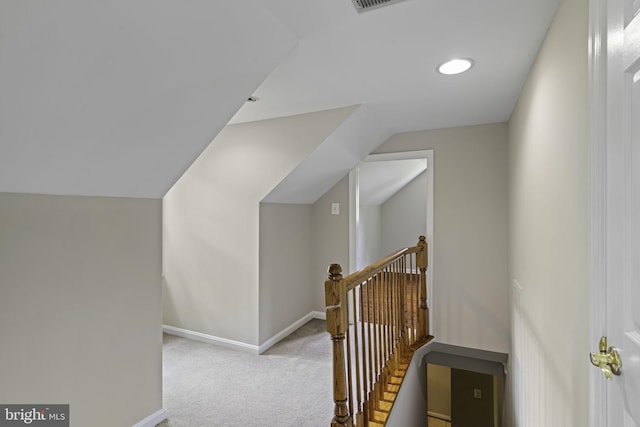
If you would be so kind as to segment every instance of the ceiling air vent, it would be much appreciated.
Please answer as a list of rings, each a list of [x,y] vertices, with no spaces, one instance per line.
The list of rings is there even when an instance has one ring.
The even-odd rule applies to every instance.
[[[352,0],[354,6],[359,13],[360,13],[381,7],[390,5],[405,0]]]

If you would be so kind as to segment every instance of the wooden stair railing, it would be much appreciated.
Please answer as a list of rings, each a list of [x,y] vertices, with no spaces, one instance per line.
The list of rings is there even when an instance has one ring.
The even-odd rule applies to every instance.
[[[343,278],[340,264],[331,264],[325,285],[327,329],[333,343],[333,387],[335,407],[331,426],[362,426],[377,427],[385,425],[414,351],[434,337],[429,336],[426,278],[427,260],[427,247],[425,237],[420,235],[418,245],[398,251],[357,272]]]

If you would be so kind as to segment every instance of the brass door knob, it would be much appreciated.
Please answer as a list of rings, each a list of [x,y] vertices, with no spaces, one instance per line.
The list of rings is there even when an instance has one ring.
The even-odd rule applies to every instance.
[[[615,347],[611,346],[607,348],[607,337],[602,337],[599,344],[599,353],[590,353],[590,360],[593,365],[601,369],[601,370],[607,379],[612,379],[613,375],[620,376],[622,364],[619,353]]]

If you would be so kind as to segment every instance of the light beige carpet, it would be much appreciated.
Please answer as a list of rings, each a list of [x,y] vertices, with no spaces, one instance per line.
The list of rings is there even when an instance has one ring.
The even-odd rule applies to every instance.
[[[263,354],[256,355],[168,335],[164,335],[163,354],[163,367],[164,407],[168,414],[168,419],[159,425],[163,427],[256,426],[326,427],[330,424],[333,410],[332,387],[331,342],[323,321],[312,320]]]

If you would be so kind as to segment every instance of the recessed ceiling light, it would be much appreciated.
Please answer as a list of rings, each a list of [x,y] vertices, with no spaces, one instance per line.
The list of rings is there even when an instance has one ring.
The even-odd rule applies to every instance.
[[[466,58],[456,58],[458,59],[453,59],[442,64],[437,68],[438,72],[442,74],[449,75],[458,74],[466,71],[470,69],[473,65],[473,60]]]

